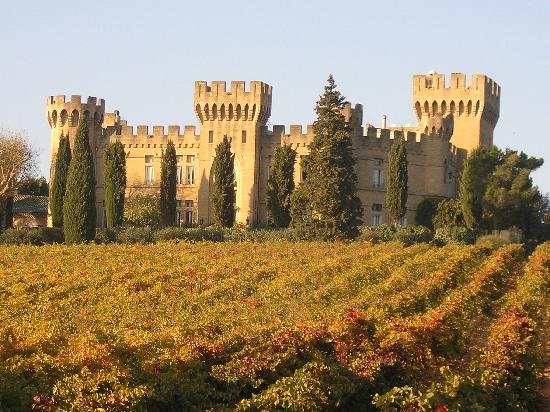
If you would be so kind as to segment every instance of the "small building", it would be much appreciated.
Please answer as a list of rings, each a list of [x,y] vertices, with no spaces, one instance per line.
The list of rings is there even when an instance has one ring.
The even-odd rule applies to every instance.
[[[48,197],[44,196],[20,195],[15,195],[13,202],[13,227],[17,229],[20,228],[29,228],[46,227],[47,225],[48,209]]]

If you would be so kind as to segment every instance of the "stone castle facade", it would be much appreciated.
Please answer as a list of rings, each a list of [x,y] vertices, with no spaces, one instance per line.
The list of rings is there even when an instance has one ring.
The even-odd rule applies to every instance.
[[[84,102],[80,96],[47,97],[46,114],[51,130],[51,176],[61,134],[68,135],[72,145],[80,118],[88,118],[91,148],[94,152],[98,226],[104,226],[103,154],[106,144],[118,140],[122,142],[127,155],[127,197],[139,194],[158,194],[162,152],[169,140],[174,142],[178,158],[177,214],[180,224],[212,224],[210,196],[212,188],[212,165],[216,146],[226,134],[232,139],[232,150],[235,155],[236,193],[236,221],[243,224],[266,224],[266,192],[270,164],[275,148],[288,143],[298,152],[294,180],[298,185],[302,178],[300,159],[308,154],[308,146],[314,136],[310,124],[305,130],[299,125],[267,127],[272,101],[272,87],[264,82],[253,81],[247,86],[243,81],[232,81],[228,90],[224,81],[205,82],[196,81],[194,95],[194,110],[200,126],[167,126],[138,126],[134,128],[121,118],[119,111],[105,112],[105,100],[89,97]],[[478,146],[489,147],[493,142],[493,131],[499,116],[500,86],[486,75],[473,75],[468,85],[464,74],[452,73],[447,86],[444,74],[413,75],[413,109],[418,122],[418,126],[386,127],[384,119],[381,128],[363,123],[363,107],[346,103],[344,114],[350,127],[358,178],[358,193],[364,208],[364,224],[371,225],[390,223],[385,204],[385,180],[389,149],[395,139],[406,139],[409,165],[409,189],[408,208],[404,223],[413,224],[417,204],[426,197],[451,197],[456,196],[461,165],[468,152]]]

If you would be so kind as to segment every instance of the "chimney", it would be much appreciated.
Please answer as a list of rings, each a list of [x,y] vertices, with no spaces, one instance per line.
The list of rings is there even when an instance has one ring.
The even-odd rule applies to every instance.
[[[387,125],[387,116],[384,114],[382,117],[382,122],[381,127],[382,129],[386,129]]]

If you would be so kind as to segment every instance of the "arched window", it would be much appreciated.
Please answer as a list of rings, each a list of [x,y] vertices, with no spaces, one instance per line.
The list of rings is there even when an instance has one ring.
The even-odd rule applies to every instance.
[[[79,120],[79,113],[76,109],[72,111],[71,116],[71,122],[70,126],[74,127],[78,126]]]
[[[200,104],[197,104],[195,109],[196,111],[196,113],[201,123],[203,122],[203,117],[201,109]]]
[[[455,109],[455,102],[453,101],[451,101],[450,108],[451,115],[452,114],[454,115],[456,107]]]
[[[217,119],[217,106],[218,105],[214,104],[212,106],[212,119],[215,120]]]
[[[475,115],[477,116],[480,108],[480,102],[479,99],[476,103],[475,111]]]
[[[417,101],[415,105],[415,108],[418,120],[419,119],[423,118],[422,117],[421,105],[420,102]]]
[[[468,116],[471,115],[472,109],[472,101],[470,101],[472,100],[468,101],[467,108],[467,114]]]
[[[228,109],[228,118],[229,120],[233,120],[233,107],[231,103],[230,102]]]
[[[465,102],[461,101],[459,103],[459,116],[463,114],[464,112],[464,103]]]
[[[205,104],[204,110],[205,118],[206,120],[210,120],[210,113],[208,104]]]
[[[223,120],[225,119],[225,106],[226,105],[222,104],[220,112],[220,119]]]
[[[68,115],[66,110],[64,108],[61,112],[60,116],[61,126],[65,126],[68,119]]]
[[[424,111],[429,117],[429,103],[426,101],[425,100],[424,107]]]
[[[251,120],[253,120],[255,116],[256,110],[256,104],[254,104],[252,109]]]
[[[244,120],[248,120],[249,106],[247,103],[244,108]]]
[[[236,115],[236,119],[237,121],[241,120],[241,108],[240,103],[238,106],[237,104]]]
[[[447,106],[445,100],[443,100],[441,104],[441,111],[442,115],[445,115],[447,110]]]
[[[438,105],[436,101],[433,101],[432,106],[432,114],[434,115],[438,113]]]
[[[56,127],[57,123],[57,111],[55,110],[53,110],[51,114],[51,123],[52,127]]]

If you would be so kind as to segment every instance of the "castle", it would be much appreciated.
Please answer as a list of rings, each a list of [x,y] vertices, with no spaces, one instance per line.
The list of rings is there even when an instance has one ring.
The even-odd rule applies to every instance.
[[[47,97],[46,116],[51,129],[51,176],[61,134],[69,137],[72,147],[80,118],[88,119],[90,144],[94,154],[96,181],[97,223],[102,228],[105,223],[103,179],[103,151],[108,143],[119,140],[125,148],[127,159],[127,196],[138,194],[158,194],[162,152],[169,140],[174,142],[177,153],[178,178],[177,193],[177,219],[180,224],[209,224],[213,221],[210,198],[212,187],[212,166],[216,146],[226,134],[232,139],[232,150],[235,155],[236,221],[243,224],[266,224],[266,190],[271,160],[276,147],[289,143],[298,153],[294,177],[297,184],[302,180],[301,159],[308,154],[308,146],[314,136],[310,124],[304,132],[301,125],[291,125],[288,132],[284,126],[274,125],[270,131],[267,124],[271,112],[272,87],[264,82],[251,81],[248,87],[241,81],[232,81],[228,91],[224,81],[214,81],[209,85],[203,81],[196,81],[194,93],[194,110],[200,126],[167,126],[139,126],[135,129],[122,119],[119,112],[106,113],[104,100],[89,96],[85,102],[78,96]],[[387,127],[384,119],[380,128],[363,123],[363,107],[346,103],[343,113],[350,128],[358,179],[358,194],[364,208],[363,222],[368,226],[389,223],[385,202],[385,179],[389,149],[395,139],[405,139],[408,154],[409,192],[407,211],[402,224],[413,224],[417,204],[426,197],[454,197],[457,192],[461,165],[470,150],[479,146],[487,147],[493,144],[493,131],[499,116],[500,86],[487,76],[475,74],[467,86],[465,74],[451,73],[449,86],[445,84],[445,75],[432,72],[426,75],[413,75],[413,109],[418,122],[417,126]]]

